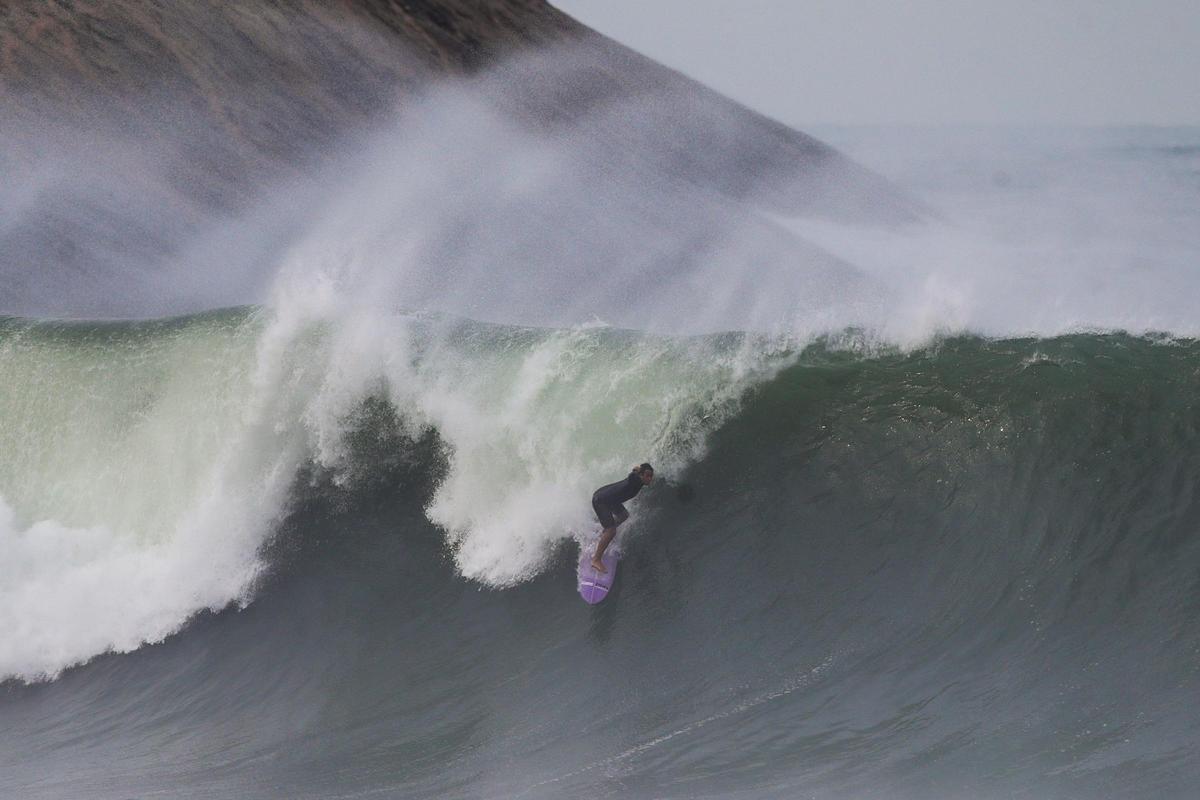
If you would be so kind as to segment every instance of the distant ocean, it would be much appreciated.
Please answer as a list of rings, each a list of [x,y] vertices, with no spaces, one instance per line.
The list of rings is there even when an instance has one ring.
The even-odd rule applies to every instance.
[[[889,229],[762,216],[835,256],[851,275],[837,304],[763,325],[727,310],[787,307],[794,299],[756,283],[754,257],[726,282],[709,272],[686,296],[738,298],[703,325],[683,306],[644,328],[607,315],[632,289],[595,280],[588,313],[572,324],[520,324],[480,315],[359,302],[378,293],[387,266],[306,252],[282,265],[269,301],[168,319],[126,321],[0,319],[0,679],[0,796],[16,798],[561,798],[881,798],[901,800],[1193,798],[1200,779],[1200,129],[892,129],[832,128],[813,131],[929,207],[928,224]],[[589,493],[649,459],[660,479],[632,503],[615,590],[593,608],[574,594],[577,542],[595,534]],[[496,282],[537,289],[515,256],[487,266]]]

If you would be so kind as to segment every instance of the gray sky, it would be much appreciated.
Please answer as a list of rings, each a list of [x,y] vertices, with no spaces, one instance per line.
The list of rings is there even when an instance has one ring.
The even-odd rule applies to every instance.
[[[550,0],[554,5],[594,28],[753,107],[790,124],[1129,124],[1200,125],[1200,0],[789,0]]]

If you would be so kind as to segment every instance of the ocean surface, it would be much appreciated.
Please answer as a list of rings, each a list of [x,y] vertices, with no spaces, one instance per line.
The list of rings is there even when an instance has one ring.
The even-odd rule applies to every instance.
[[[621,313],[637,286],[580,286],[577,320],[537,309],[537,282],[514,250],[448,309],[396,296],[396,219],[379,214],[386,251],[360,228],[346,249],[334,223],[320,225],[283,257],[265,296],[181,317],[113,321],[0,318],[0,796],[16,798],[877,798],[901,800],[1191,798],[1200,784],[1200,152],[1200,129],[940,130],[853,128],[814,131],[928,206],[930,222],[898,230],[762,214],[763,223],[820,248],[846,266],[844,280],[824,280],[816,307],[801,278],[755,283],[764,252],[731,235],[714,251],[722,269],[674,270],[640,297],[670,304],[671,281],[691,282],[681,301],[640,327]],[[575,594],[577,547],[597,533],[587,497],[644,459],[657,465],[658,480],[632,503],[614,592],[593,608]],[[471,250],[460,219],[443,232],[430,208],[412,217],[420,233]],[[512,283],[527,288],[519,320],[503,314]],[[337,220],[364,218],[340,199]]]

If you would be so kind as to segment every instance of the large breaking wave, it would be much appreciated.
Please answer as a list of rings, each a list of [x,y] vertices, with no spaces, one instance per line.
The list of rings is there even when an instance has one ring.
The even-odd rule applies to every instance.
[[[303,466],[313,465],[350,477],[372,466],[347,463],[348,437],[370,401],[385,403],[412,437],[434,429],[446,447],[447,467],[426,512],[444,530],[462,576],[493,586],[511,585],[536,573],[560,539],[589,531],[588,507],[578,500],[637,452],[669,469],[686,465],[747,386],[782,362],[782,353],[740,335],[672,339],[598,327],[552,331],[403,316],[367,316],[333,325],[327,319],[244,310],[157,323],[117,324],[7,322],[0,337],[0,361],[12,382],[2,398],[3,516],[7,561],[2,585],[5,637],[0,673],[28,678],[46,675],[110,649],[125,651],[173,632],[195,611],[245,599],[260,566],[259,549],[286,509],[287,491]]]
[[[453,95],[343,164],[298,238],[275,262],[266,303],[153,322],[69,322],[8,318],[0,326],[0,665],[5,789],[26,796],[127,796],[131,791],[294,796],[390,792],[402,797],[559,796],[573,791],[662,796],[1126,796],[1135,791],[1183,797],[1197,772],[1188,702],[1195,690],[1198,379],[1195,150],[1142,133],[1065,157],[1059,146],[1009,154],[980,193],[971,174],[927,169],[915,188],[942,201],[949,219],[900,230],[784,218],[692,188],[635,180],[639,165],[589,161],[561,139],[516,135],[496,113]],[[572,539],[592,531],[587,494],[640,460],[653,460],[664,480],[638,502],[616,591],[592,615],[571,596]],[[86,778],[41,775],[44,753],[84,741]]]
[[[311,330],[290,370],[270,381],[252,367],[266,331],[254,312],[234,312],[115,334],[99,326],[22,329],[24,345],[42,353],[138,338],[143,355],[172,343],[226,355],[207,362],[204,380],[252,400],[257,386],[306,387],[305,404],[273,402],[270,424],[251,413],[222,414],[221,390],[200,408],[168,409],[172,379],[148,357],[121,381],[149,393],[129,414],[125,436],[198,437],[213,455],[191,465],[192,482],[133,457],[111,475],[70,485],[115,522],[15,522],[20,568],[5,565],[6,624],[27,625],[40,648],[5,649],[7,670],[35,677],[108,645],[123,649],[176,628],[193,608],[255,593],[245,611],[203,616],[179,637],[63,675],[50,695],[9,687],[5,786],[38,795],[21,753],[50,746],[63,732],[38,720],[69,717],[95,759],[85,788],[65,775],[42,793],[179,790],[226,796],[383,792],[405,797],[556,796],[579,790],[684,797],[700,779],[708,793],[933,796],[1058,796],[1117,797],[1149,787],[1182,798],[1198,764],[1187,749],[1200,627],[1197,615],[1200,349],[1193,341],[1090,334],[1041,339],[948,338],[912,351],[859,351],[843,342],[814,344],[787,356],[730,405],[731,365],[746,357],[739,337],[666,342],[605,328],[559,332],[454,324],[455,367],[419,381],[430,400],[371,381],[368,394],[332,392],[327,371],[304,374],[335,337]],[[591,524],[576,499],[625,463],[632,445],[662,460],[667,477],[642,500],[616,592],[596,613],[574,598],[572,530]],[[191,538],[214,490],[242,514],[238,536]],[[111,497],[121,480],[150,481],[156,502],[136,509]],[[119,441],[80,443],[69,463],[120,449]],[[582,409],[593,415],[575,431],[611,425],[605,437],[565,436]],[[499,398],[492,415],[463,408],[471,397]],[[415,346],[402,369],[411,378],[430,354]],[[234,459],[248,437],[272,457]],[[132,731],[99,735],[114,712]],[[102,386],[80,382],[74,393],[96,397]],[[91,545],[66,547],[65,527]],[[448,391],[452,376],[480,393]],[[418,342],[422,325],[407,320],[403,329]],[[159,766],[129,772],[144,757]]]

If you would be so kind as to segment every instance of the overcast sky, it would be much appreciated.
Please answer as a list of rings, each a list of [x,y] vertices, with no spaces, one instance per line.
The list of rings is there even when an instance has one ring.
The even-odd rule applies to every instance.
[[[594,28],[749,105],[789,124],[1118,124],[1200,125],[1200,0],[797,0],[550,0],[554,5]]]

